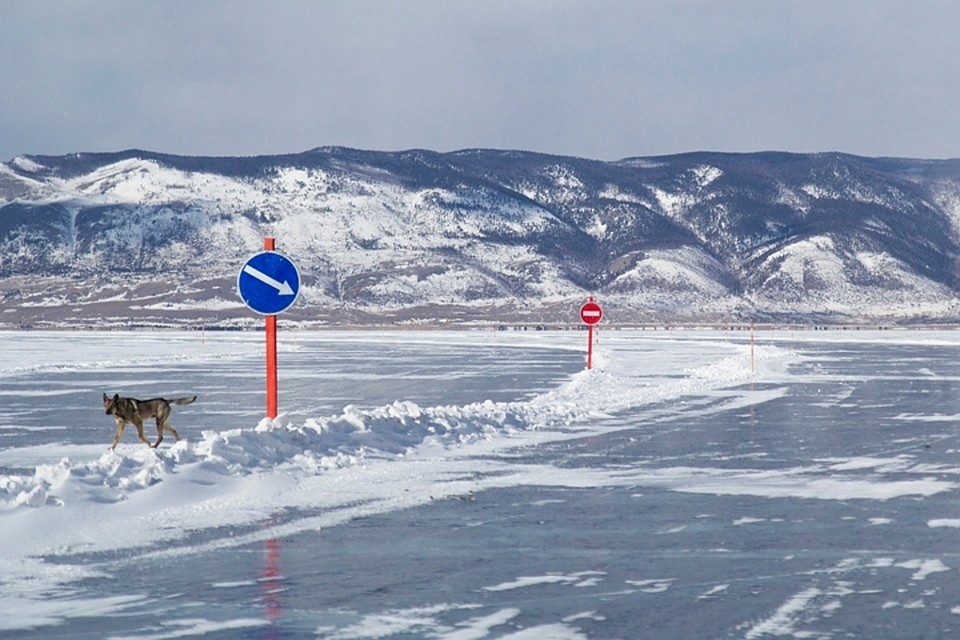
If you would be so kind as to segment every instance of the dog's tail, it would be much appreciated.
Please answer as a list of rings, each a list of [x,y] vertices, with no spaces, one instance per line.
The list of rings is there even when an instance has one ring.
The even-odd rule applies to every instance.
[[[195,394],[194,396],[178,398],[176,399],[172,399],[168,400],[169,403],[179,405],[186,405],[192,403],[198,398]]]

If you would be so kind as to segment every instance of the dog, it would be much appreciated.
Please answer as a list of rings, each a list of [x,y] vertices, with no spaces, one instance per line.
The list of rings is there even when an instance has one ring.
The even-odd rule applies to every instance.
[[[127,422],[137,427],[139,440],[155,449],[163,440],[165,430],[170,431],[178,442],[179,434],[168,422],[171,412],[171,404],[186,405],[196,401],[197,395],[173,399],[155,398],[147,400],[141,400],[120,396],[116,393],[112,398],[103,393],[103,403],[106,415],[114,415],[117,427],[116,434],[110,449],[115,449],[123,433]],[[151,445],[144,435],[143,422],[151,417],[155,418],[158,433],[158,437],[155,443]]]

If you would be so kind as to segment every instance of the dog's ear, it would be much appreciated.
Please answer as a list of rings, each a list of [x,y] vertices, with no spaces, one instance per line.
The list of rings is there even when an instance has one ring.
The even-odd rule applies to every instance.
[[[119,398],[120,400],[119,394],[115,394],[113,401],[115,403],[119,403]]]
[[[103,402],[106,403],[108,399],[107,395],[104,392],[103,394]]]

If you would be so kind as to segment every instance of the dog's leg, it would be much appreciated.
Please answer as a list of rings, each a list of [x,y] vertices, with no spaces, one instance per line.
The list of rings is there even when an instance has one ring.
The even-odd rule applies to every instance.
[[[179,441],[180,439],[178,432],[168,423],[167,422],[164,426],[165,429],[170,431],[173,435],[175,439],[175,441]]]
[[[169,404],[166,404],[159,409],[156,417],[158,436],[156,443],[152,446],[157,447],[163,439],[165,430],[170,431],[178,442],[180,438],[179,434],[169,423],[171,412]],[[178,404],[183,404],[182,399],[172,401]],[[192,401],[191,398],[186,400]]]
[[[111,450],[115,450],[115,448],[120,440],[125,428],[125,422],[120,419],[116,419],[117,428],[114,440],[110,448]]]
[[[164,424],[161,420],[159,414],[156,418],[156,426],[158,434],[158,437],[156,441],[152,446],[156,449],[162,441],[163,437]]]
[[[138,416],[134,418],[133,423],[136,427],[138,431],[138,435],[141,442],[142,442],[148,446],[150,446],[150,442],[145,438],[142,419]]]
[[[177,431],[167,422],[161,422],[158,418],[157,422],[158,436],[156,443],[152,446],[158,447],[160,443],[163,439],[163,433],[165,430],[171,432],[175,438],[176,441],[179,441],[179,435]]]

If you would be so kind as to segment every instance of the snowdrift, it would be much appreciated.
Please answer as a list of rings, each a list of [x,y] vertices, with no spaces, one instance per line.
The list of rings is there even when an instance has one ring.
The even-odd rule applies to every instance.
[[[83,495],[95,502],[123,501],[130,493],[156,485],[172,474],[186,474],[194,470],[238,477],[258,471],[284,470],[302,474],[319,474],[329,470],[360,465],[369,460],[401,457],[424,444],[448,447],[534,430],[583,426],[593,417],[605,416],[633,406],[668,400],[690,392],[740,384],[753,376],[741,347],[730,347],[737,354],[690,371],[689,376],[664,384],[637,386],[614,367],[605,367],[608,359],[600,350],[594,369],[573,375],[567,384],[527,401],[509,402],[486,401],[462,406],[421,407],[410,401],[399,401],[366,411],[348,404],[339,415],[307,419],[301,424],[293,424],[287,414],[261,420],[256,426],[219,431],[204,431],[196,442],[185,439],[168,448],[155,449],[126,443],[92,461],[74,461],[66,457],[55,464],[39,465],[32,476],[0,475],[0,511],[24,507],[63,506],[67,495]]]

